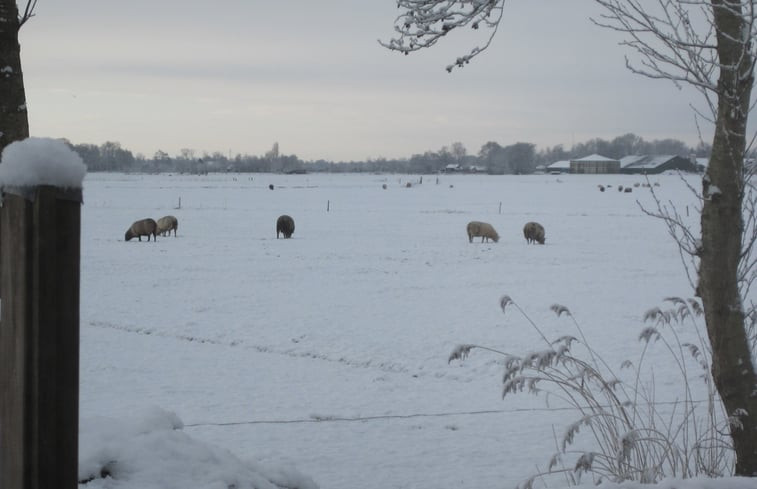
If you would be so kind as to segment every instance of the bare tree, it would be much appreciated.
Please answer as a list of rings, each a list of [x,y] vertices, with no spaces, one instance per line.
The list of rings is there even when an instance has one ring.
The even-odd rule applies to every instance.
[[[598,25],[621,32],[625,38],[624,44],[639,57],[636,63],[626,58],[626,64],[634,73],[694,87],[703,97],[705,109],[695,109],[697,118],[714,124],[711,158],[701,188],[701,240],[692,234],[673,213],[664,215],[675,232],[684,237],[679,243],[692,258],[697,274],[696,292],[701,297],[712,354],[712,371],[716,386],[730,420],[730,432],[736,456],[736,475],[757,476],[757,377],[747,328],[749,320],[744,304],[757,265],[752,251],[757,235],[754,218],[757,208],[744,159],[749,150],[747,127],[757,52],[754,41],[757,36],[757,4],[752,0],[593,0],[603,8],[603,15],[593,21]],[[505,0],[398,0],[399,15],[395,21],[396,36],[387,42],[379,41],[386,48],[408,54],[431,46],[458,27],[490,28],[485,41],[446,67],[448,71],[463,66],[488,47],[502,18]]]
[[[27,0],[23,13],[20,16],[16,0],[0,0],[0,151],[12,142],[29,137],[28,119],[25,93],[20,56],[20,47],[18,37],[19,30],[33,15],[38,0]]]
[[[462,142],[456,142],[451,145],[450,151],[456,163],[463,165],[464,161],[467,154],[467,150]]]

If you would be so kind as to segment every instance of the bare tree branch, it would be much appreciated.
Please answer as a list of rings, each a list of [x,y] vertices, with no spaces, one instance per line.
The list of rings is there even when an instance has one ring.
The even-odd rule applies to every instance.
[[[656,0],[657,8],[653,11],[648,0],[643,6],[639,0],[594,0],[607,11],[598,19],[591,19],[596,25],[623,33],[631,38],[621,43],[635,51],[641,56],[640,67],[626,59],[626,66],[633,72],[650,78],[671,80],[679,87],[684,83],[695,87],[706,96],[707,92],[717,92],[717,75],[718,61],[714,25],[711,20],[712,16],[706,1],[674,2],[667,0]],[[694,27],[694,22],[702,26],[702,32]],[[709,106],[715,108],[710,101]]]
[[[405,10],[395,19],[394,28],[398,36],[387,41],[377,41],[383,46],[391,50],[398,51],[406,55],[434,45],[443,37],[456,29],[468,26],[476,30],[483,27],[491,30],[484,45],[473,47],[470,52],[457,58],[454,63],[447,66],[447,71],[451,72],[453,68],[463,66],[476,56],[488,48],[497,31],[503,12],[504,0],[398,0],[397,7]]]
[[[30,19],[35,15],[34,11],[37,4],[37,0],[27,0],[27,2],[23,14],[19,15],[19,29]]]
[[[689,225],[687,225],[673,202],[663,203],[653,188],[650,184],[649,189],[655,203],[656,210],[652,211],[646,208],[637,201],[641,211],[647,215],[661,220],[667,228],[669,234],[677,245],[682,264],[691,288],[696,290],[696,276],[699,264],[698,256],[701,251],[701,241],[697,236],[696,231],[692,231]],[[681,176],[683,182],[701,203],[702,198],[700,193],[690,185],[688,181]],[[701,207],[695,210],[700,212]]]

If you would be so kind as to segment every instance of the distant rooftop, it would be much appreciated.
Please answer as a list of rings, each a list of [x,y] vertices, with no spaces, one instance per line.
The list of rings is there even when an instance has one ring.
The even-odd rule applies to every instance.
[[[574,159],[570,161],[573,161],[587,162],[596,161],[618,161],[618,160],[600,155],[598,154],[594,154],[578,159]]]
[[[547,166],[548,169],[569,169],[570,167],[570,160],[561,160],[556,162],[555,162]]]
[[[630,155],[620,159],[621,168],[633,167],[636,168],[655,168],[677,157],[674,155]]]

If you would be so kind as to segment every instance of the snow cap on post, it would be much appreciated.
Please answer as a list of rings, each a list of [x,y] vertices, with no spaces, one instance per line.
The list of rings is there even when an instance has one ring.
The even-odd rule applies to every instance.
[[[86,167],[79,155],[66,145],[63,141],[51,138],[30,137],[24,140],[14,142],[5,147],[0,158],[0,188],[3,192],[20,193],[28,193],[30,187],[35,187],[47,185],[63,189],[76,190],[81,190],[86,171]]]

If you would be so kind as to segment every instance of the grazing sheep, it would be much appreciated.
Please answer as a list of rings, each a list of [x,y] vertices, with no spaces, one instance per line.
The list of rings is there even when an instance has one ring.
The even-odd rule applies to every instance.
[[[279,233],[283,234],[284,238],[290,238],[293,233],[295,229],[295,224],[293,218],[287,215],[282,215],[277,219],[276,226],[277,239],[279,239]]]
[[[134,237],[138,237],[139,241],[141,241],[141,236],[146,234],[148,242],[150,241],[150,235],[152,235],[155,242],[157,237],[157,225],[156,221],[150,218],[135,221],[125,233],[125,241],[128,241]]]
[[[476,221],[472,221],[467,224],[467,233],[471,244],[474,237],[482,237],[481,243],[490,239],[497,243],[499,239],[499,236],[492,226],[488,223]]]
[[[528,222],[524,227],[523,232],[528,244],[529,243],[537,242],[540,244],[545,244],[545,232],[544,228],[541,224],[534,222]]]
[[[157,220],[157,234],[160,234],[162,236],[170,236],[170,232],[174,230],[174,235],[175,237],[177,232],[178,226],[178,220],[175,216],[169,215],[161,218]]]

